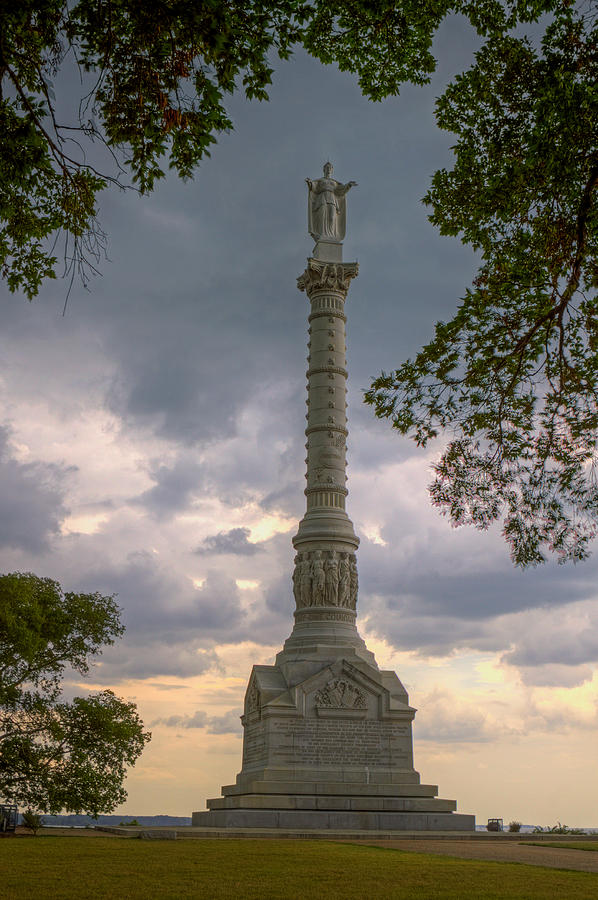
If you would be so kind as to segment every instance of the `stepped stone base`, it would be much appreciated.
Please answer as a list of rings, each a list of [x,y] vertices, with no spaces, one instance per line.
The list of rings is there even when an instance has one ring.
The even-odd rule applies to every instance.
[[[475,831],[475,817],[470,815],[445,813],[407,813],[355,812],[280,810],[261,810],[240,809],[203,812],[193,812],[191,825],[200,827],[233,828],[318,829],[355,830],[432,831]]]
[[[287,650],[278,655],[276,666],[254,666],[245,698],[243,765],[234,785],[223,786],[221,798],[207,800],[208,811],[192,813],[192,825],[201,827],[346,830],[475,831],[475,816],[455,813],[456,801],[437,798],[438,786],[420,783],[420,775],[413,767],[411,724],[416,710],[409,706],[406,691],[394,672],[379,670],[365,646],[355,646],[336,659],[320,646],[310,659],[295,659]]]

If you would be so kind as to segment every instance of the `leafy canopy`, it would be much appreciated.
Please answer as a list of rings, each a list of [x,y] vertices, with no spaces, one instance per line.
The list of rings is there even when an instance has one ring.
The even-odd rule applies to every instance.
[[[0,576],[0,797],[51,814],[63,809],[95,815],[110,811],[127,797],[123,787],[127,766],[133,765],[149,739],[134,705],[118,698],[109,690],[67,702],[62,695],[62,681],[66,668],[84,675],[89,671],[90,660],[99,655],[103,646],[112,644],[124,631],[114,599],[96,594],[63,593],[57,582],[30,574],[14,573]]]

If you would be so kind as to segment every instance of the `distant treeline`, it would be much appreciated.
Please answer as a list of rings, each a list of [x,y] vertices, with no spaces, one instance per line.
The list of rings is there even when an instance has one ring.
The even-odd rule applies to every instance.
[[[71,814],[69,815],[43,815],[42,819],[45,826],[55,826],[80,827],[98,825],[117,825],[135,820],[141,825],[148,826],[191,826],[191,817],[178,817],[166,815],[145,816],[139,815],[100,815],[95,819],[88,815],[81,815]]]

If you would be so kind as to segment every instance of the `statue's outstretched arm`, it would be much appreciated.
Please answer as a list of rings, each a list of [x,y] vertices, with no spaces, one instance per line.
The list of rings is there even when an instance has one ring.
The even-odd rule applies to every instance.
[[[345,184],[339,184],[335,189],[335,193],[342,196],[346,194],[353,186],[357,186],[357,182],[351,181]]]

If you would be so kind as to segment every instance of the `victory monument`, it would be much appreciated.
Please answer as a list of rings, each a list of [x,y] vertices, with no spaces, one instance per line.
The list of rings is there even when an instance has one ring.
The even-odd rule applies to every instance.
[[[345,235],[347,193],[356,182],[341,183],[332,178],[333,166],[326,162],[323,178],[306,180],[308,187],[308,227],[316,246],[297,285],[310,300],[308,358],[306,512],[292,541],[296,552],[292,584],[296,607],[294,628],[272,666],[254,666],[247,687],[242,722],[244,730],[242,767],[235,784],[222,787],[222,798],[207,800],[208,811],[193,813],[192,822],[196,826],[323,829],[475,830],[474,816],[455,813],[456,801],[437,798],[437,785],[422,784],[413,763],[412,724],[416,710],[410,706],[406,690],[394,672],[381,670],[355,627],[358,584],[356,553],[359,541],[346,511],[346,438],[346,388],[345,303],[351,280],[359,274],[357,262],[342,262],[342,242]]]

